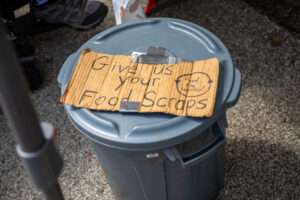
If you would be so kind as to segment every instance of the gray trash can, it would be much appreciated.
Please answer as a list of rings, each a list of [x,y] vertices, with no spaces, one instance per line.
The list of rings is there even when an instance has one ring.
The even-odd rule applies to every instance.
[[[97,35],[84,44],[79,50],[68,58],[61,69],[58,79],[62,94],[65,89],[81,52],[85,47],[100,53],[130,55],[134,52],[146,52],[149,46],[158,46],[168,49],[168,54],[189,60],[207,59],[213,57],[218,57],[220,65],[219,81],[214,112],[212,117],[197,118],[187,117],[181,117],[159,113],[142,114],[101,111],[95,111],[64,105],[65,110],[71,121],[77,129],[90,139],[99,159],[116,200],[207,200],[215,198],[223,184],[224,163],[225,129],[227,125],[225,112],[227,108],[231,107],[236,103],[239,96],[241,84],[241,73],[233,67],[230,55],[222,42],[214,35],[202,27],[185,21],[165,18],[150,18],[113,27]]]

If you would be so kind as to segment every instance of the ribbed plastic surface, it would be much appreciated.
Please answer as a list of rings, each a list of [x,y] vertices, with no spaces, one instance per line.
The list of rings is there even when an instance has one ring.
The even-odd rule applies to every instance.
[[[126,113],[102,111],[94,111],[65,105],[65,110],[73,124],[84,134],[96,142],[113,148],[133,150],[146,150],[159,149],[175,145],[187,140],[200,134],[218,120],[227,108],[233,106],[238,99],[241,84],[239,71],[234,69],[230,55],[224,45],[217,37],[207,30],[197,25],[185,21],[165,18],[152,18],[129,23],[113,27],[97,35],[84,44],[79,50],[68,58],[64,64],[59,75],[58,80],[61,86],[62,94],[66,87],[83,48],[88,48],[93,51],[110,54],[119,54],[130,55],[133,51],[146,52],[149,46],[159,46],[167,49],[170,55],[193,61],[194,60],[206,59],[214,57],[218,57],[220,64],[220,70],[216,102],[213,116],[209,118],[201,118],[179,117],[160,113],[154,114],[144,114]]]

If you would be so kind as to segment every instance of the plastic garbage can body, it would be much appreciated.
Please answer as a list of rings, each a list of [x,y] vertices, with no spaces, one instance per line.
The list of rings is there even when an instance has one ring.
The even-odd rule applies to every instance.
[[[195,154],[190,157],[182,157],[180,154],[176,155],[180,150],[180,145],[170,148],[170,153],[163,150],[145,151],[127,151],[110,148],[92,141],[93,146],[100,161],[108,182],[113,192],[116,199],[125,200],[200,200],[214,199],[222,186],[224,173],[224,140],[223,133],[219,132],[214,132],[214,135],[210,130],[202,134],[200,139],[206,139],[206,142],[201,144],[200,149],[198,144],[193,149],[197,152],[192,151],[184,153]],[[185,145],[189,148],[193,148],[193,140],[187,141]],[[221,131],[219,125],[215,124],[214,127],[215,131]],[[209,155],[205,155],[205,148],[212,151]],[[174,162],[168,158],[172,155],[177,158]]]
[[[151,18],[128,23],[113,27],[97,35],[84,44],[79,50],[68,58],[62,68],[58,77],[59,84],[63,93],[66,87],[81,53],[85,47],[97,52],[118,55],[130,55],[134,52],[146,52],[149,46],[158,46],[167,49],[168,56],[179,57],[191,61],[218,57],[220,64],[219,80],[214,111],[212,117],[206,118],[181,117],[159,113],[150,113],[146,114],[100,111],[96,111],[64,105],[65,110],[70,120],[76,128],[91,140],[116,200],[210,200],[216,196],[223,183],[224,165],[225,127],[227,127],[226,114],[226,109],[233,106],[237,102],[241,86],[241,76],[239,71],[233,67],[231,58],[224,44],[215,36],[204,28],[185,21],[165,18]]]

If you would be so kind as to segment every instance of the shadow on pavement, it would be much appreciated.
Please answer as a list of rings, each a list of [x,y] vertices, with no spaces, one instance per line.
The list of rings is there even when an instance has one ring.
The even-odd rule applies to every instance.
[[[225,178],[224,187],[221,191],[218,199],[267,199],[273,200],[278,199],[288,199],[290,200],[298,198],[300,194],[299,190],[300,176],[299,178],[300,170],[300,158],[293,152],[285,148],[279,144],[272,144],[265,141],[257,141],[253,142],[245,139],[237,140],[239,139],[232,139],[227,142],[225,160]]]
[[[263,14],[268,16],[270,19],[283,26],[288,28],[289,29],[298,33],[300,33],[300,1],[290,0],[243,0]]]

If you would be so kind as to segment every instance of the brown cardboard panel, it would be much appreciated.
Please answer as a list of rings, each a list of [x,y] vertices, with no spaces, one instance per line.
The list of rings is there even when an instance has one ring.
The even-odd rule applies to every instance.
[[[201,60],[193,62],[182,62],[179,64],[154,64],[132,63],[131,56],[119,55],[111,55],[93,52],[88,49],[84,49],[74,70],[72,76],[64,93],[61,98],[61,102],[78,107],[82,107],[97,110],[102,110],[119,111],[121,106],[122,101],[129,102],[139,102],[139,108],[135,111],[141,113],[158,112],[162,112],[180,116],[207,117],[211,116],[213,112],[215,101],[218,81],[219,67],[219,62],[217,58],[213,58],[206,60]]]

